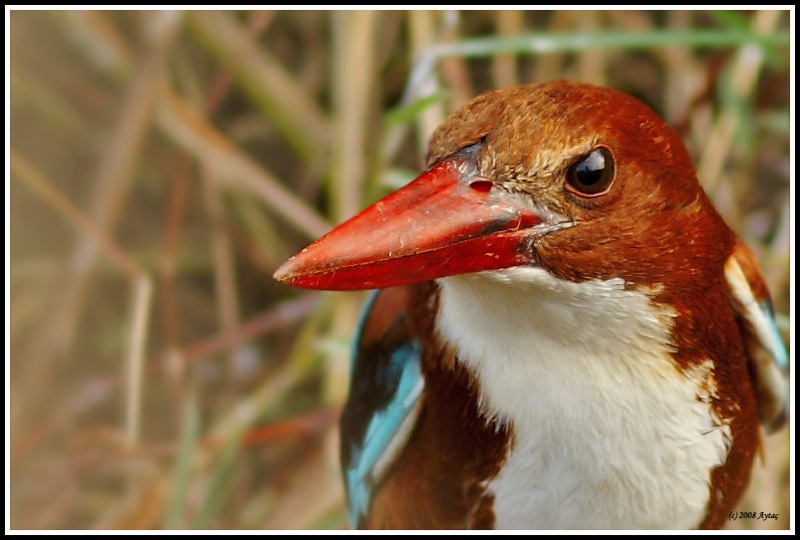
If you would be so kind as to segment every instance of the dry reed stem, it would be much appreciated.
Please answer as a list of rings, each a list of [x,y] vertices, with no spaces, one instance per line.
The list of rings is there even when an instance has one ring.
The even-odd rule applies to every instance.
[[[726,160],[730,154],[737,125],[736,112],[726,109],[720,113],[707,137],[703,153],[698,165],[698,177],[708,191],[717,193],[720,186],[721,174]],[[733,94],[743,101],[751,98],[764,59],[762,50],[755,44],[741,46],[731,67],[730,81],[733,86]],[[781,18],[781,11],[756,11],[751,25],[756,34],[767,35],[776,28]],[[720,208],[722,214],[730,220],[732,212],[726,208]]]
[[[232,14],[214,11],[189,12],[187,17],[189,26],[197,36],[223,64],[234,67],[236,77],[253,102],[271,123],[286,139],[300,156],[308,161],[327,149],[330,139],[330,124],[324,113],[302,85],[264,48],[257,46],[250,33],[237,22]]]
[[[229,186],[247,191],[259,197],[265,205],[311,239],[316,239],[330,229],[330,225],[305,203],[296,197],[265,169],[248,156],[236,148],[225,136],[210,125],[169,89],[162,88],[157,117],[158,126],[177,144],[193,155],[198,161],[205,163],[219,171],[221,187]]]
[[[492,66],[493,79],[495,87],[500,88],[510,87],[519,84],[519,74],[518,59],[517,55],[511,53],[497,54],[493,59]],[[498,35],[505,37],[511,37],[520,34],[524,28],[524,11],[518,10],[497,10],[495,23]]]

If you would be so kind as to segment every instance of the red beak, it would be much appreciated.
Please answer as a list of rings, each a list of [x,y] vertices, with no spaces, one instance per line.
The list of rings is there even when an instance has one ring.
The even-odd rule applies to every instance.
[[[493,186],[491,181],[478,175],[474,163],[456,157],[437,164],[406,186],[374,204],[307,247],[283,264],[275,273],[275,279],[289,285],[311,289],[350,290],[381,288],[485,270],[501,269],[531,263],[530,228],[545,221],[530,200]]]

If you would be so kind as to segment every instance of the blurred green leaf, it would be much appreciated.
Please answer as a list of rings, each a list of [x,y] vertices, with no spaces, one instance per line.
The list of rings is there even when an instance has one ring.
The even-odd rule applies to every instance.
[[[183,517],[193,459],[199,436],[200,426],[200,419],[197,404],[191,393],[187,393],[183,405],[180,437],[173,478],[171,496],[165,512],[164,529],[174,530],[183,528]]]
[[[432,105],[445,101],[449,96],[449,91],[441,90],[427,96],[418,99],[407,105],[388,111],[384,116],[384,122],[385,128],[391,128],[414,121],[423,111]]]
[[[455,43],[438,45],[431,48],[430,54],[439,58],[449,56],[472,57],[491,56],[504,53],[545,53],[570,52],[599,49],[640,49],[669,46],[676,46],[696,48],[732,47],[747,44],[755,44],[765,47],[788,46],[791,34],[787,31],[780,31],[767,35],[760,36],[748,30],[720,30],[714,29],[702,30],[690,29],[688,30],[654,30],[646,32],[608,31],[556,34],[550,33],[524,34],[510,38],[500,37],[466,39]]]
[[[241,445],[241,433],[235,433],[226,441],[224,450],[215,463],[205,490],[204,497],[192,522],[191,529],[207,529],[221,513],[232,492],[234,484],[234,469]]]
[[[740,11],[732,10],[708,10],[707,13],[718,23],[731,29],[740,30],[748,30],[749,25],[747,20]]]

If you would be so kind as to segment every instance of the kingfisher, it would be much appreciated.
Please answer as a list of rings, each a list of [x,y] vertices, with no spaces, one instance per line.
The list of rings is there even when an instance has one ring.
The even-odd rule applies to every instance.
[[[746,487],[764,430],[776,430],[788,420],[788,357],[777,329],[768,291],[753,253],[724,222],[699,184],[692,161],[679,136],[643,103],[620,91],[577,82],[559,81],[495,90],[481,95],[447,118],[429,140],[426,169],[416,179],[339,226],[281,265],[274,278],[295,287],[334,290],[372,290],[355,337],[349,396],[341,417],[341,460],[351,522],[358,528],[407,529],[664,529],[721,528]]]

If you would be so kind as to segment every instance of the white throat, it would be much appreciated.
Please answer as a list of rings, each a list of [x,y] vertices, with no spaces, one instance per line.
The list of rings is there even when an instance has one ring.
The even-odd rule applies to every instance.
[[[673,348],[670,332],[675,312],[652,303],[648,293],[625,289],[621,279],[575,283],[556,278],[539,268],[514,268],[441,279],[440,312],[437,324],[442,337],[457,348],[459,360],[476,375],[480,385],[480,404],[485,415],[512,426],[515,441],[500,473],[487,486],[495,494],[495,515],[498,528],[616,529],[639,528],[688,528],[697,526],[705,515],[710,483],[710,472],[725,461],[730,444],[730,430],[709,405],[717,390],[710,361],[681,374],[669,355]]]

